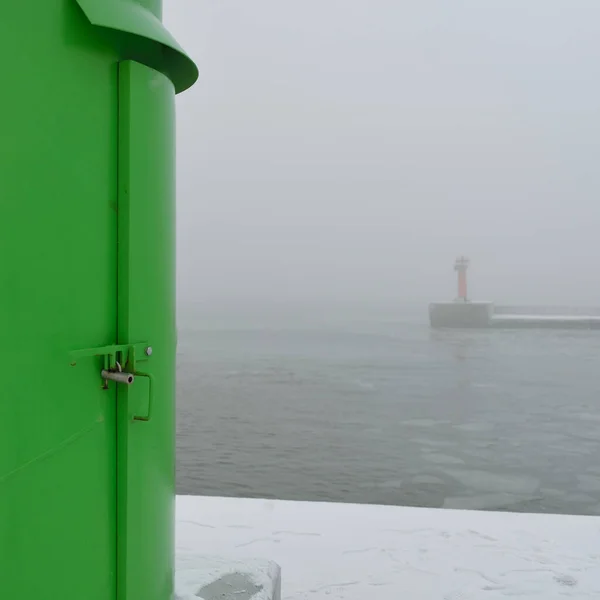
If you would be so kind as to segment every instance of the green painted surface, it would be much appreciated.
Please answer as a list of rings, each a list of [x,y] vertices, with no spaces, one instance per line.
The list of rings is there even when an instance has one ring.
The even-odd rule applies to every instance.
[[[162,0],[76,0],[92,24],[112,33],[122,59],[132,59],[152,67],[170,77],[178,93],[192,86],[198,76],[197,67],[162,24],[160,20],[162,9]]]
[[[0,356],[5,369],[0,397],[0,598],[80,600],[172,600],[173,557],[175,308],[174,302],[174,93],[192,84],[198,72],[176,44],[166,51],[168,32],[159,32],[160,2],[126,2],[130,19],[118,34],[117,11],[111,25],[92,23],[92,0],[42,0],[3,6],[3,42],[5,49],[17,49],[5,65],[2,141],[0,148],[0,254],[0,325],[2,333]],[[107,361],[133,356],[121,347],[112,360],[95,355],[94,348],[134,345],[136,364],[124,365],[141,373],[130,387],[109,382],[107,390],[99,373]],[[152,12],[151,29],[134,21]],[[153,347],[152,357],[142,353],[147,342]],[[153,398],[151,419],[147,419],[151,394]]]
[[[135,62],[123,62],[119,70],[120,149],[119,172],[119,266],[118,339],[120,343],[148,339],[154,352],[143,369],[153,374],[155,385],[151,419],[147,422],[136,421],[133,416],[148,414],[149,382],[139,379],[130,387],[120,386],[118,404],[119,417],[118,440],[119,469],[118,476],[118,524],[119,572],[125,574],[119,580],[120,598],[137,599],[169,598],[172,584],[174,499],[174,385],[176,334],[175,311],[175,232],[174,165],[174,92],[172,83],[162,74]]]

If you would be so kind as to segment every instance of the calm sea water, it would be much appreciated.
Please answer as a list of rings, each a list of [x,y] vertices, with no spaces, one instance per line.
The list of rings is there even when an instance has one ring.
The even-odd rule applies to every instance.
[[[405,313],[326,314],[261,310],[242,314],[232,309],[211,312],[197,306],[179,310],[177,463],[178,493],[537,512],[600,514],[600,332],[518,331],[430,331],[425,310]]]

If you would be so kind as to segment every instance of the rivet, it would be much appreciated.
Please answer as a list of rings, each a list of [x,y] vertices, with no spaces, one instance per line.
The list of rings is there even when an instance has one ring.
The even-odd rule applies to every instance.
[[[153,351],[152,347],[150,346],[149,346],[145,349],[145,353],[147,356],[151,356]]]

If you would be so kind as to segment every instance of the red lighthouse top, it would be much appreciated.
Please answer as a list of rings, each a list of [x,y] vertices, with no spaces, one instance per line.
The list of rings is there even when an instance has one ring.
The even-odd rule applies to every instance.
[[[461,256],[456,259],[454,267],[458,274],[458,294],[457,301],[467,302],[467,285],[466,272],[469,265],[469,260],[466,256]]]

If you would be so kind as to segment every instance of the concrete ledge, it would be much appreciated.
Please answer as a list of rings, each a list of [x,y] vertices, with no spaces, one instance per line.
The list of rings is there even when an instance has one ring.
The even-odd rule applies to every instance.
[[[175,600],[281,600],[281,580],[280,567],[274,562],[256,559],[234,560],[194,553],[178,551],[176,559],[175,592]]]
[[[505,307],[500,307],[498,313],[493,302],[468,302],[457,301],[453,302],[439,302],[431,303],[429,307],[430,326],[434,328],[452,328],[467,329],[471,328],[518,329],[537,329],[600,330],[600,316],[583,314],[578,312],[573,314],[554,314],[549,311],[541,310],[539,315],[533,311],[526,313],[510,314]]]
[[[595,316],[545,315],[517,315],[503,314],[501,315],[494,315],[491,321],[492,327],[499,329],[554,329],[577,330],[596,330],[600,329],[600,317]]]
[[[494,305],[490,302],[438,302],[430,304],[429,309],[430,325],[435,328],[486,328],[490,327],[492,316],[494,312]]]

